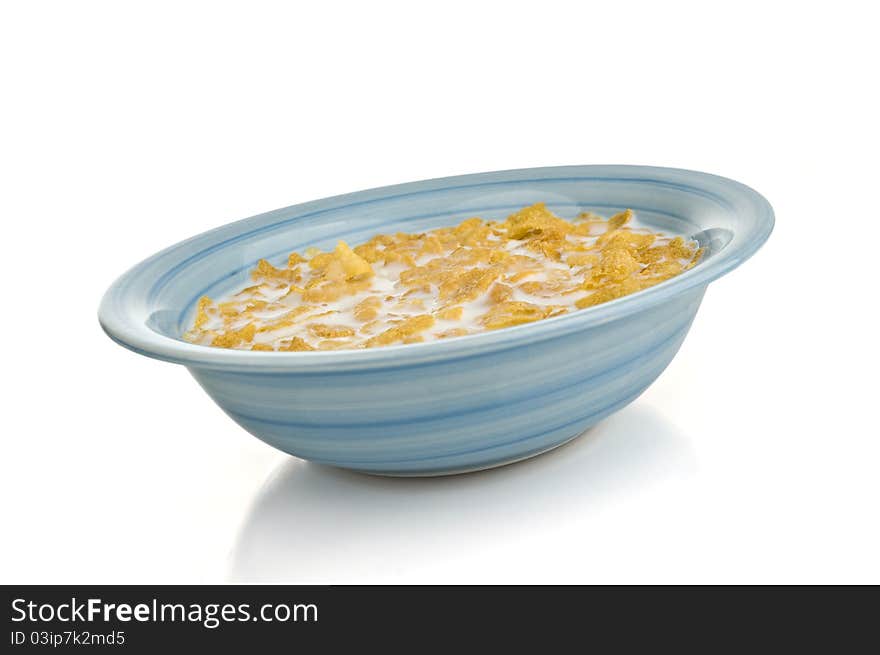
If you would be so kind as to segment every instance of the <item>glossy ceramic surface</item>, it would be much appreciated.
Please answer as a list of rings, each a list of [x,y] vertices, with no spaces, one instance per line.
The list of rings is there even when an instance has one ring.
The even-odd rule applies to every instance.
[[[119,278],[106,293],[98,313],[102,327],[116,342],[141,354],[185,365],[205,390],[230,417],[255,436],[288,453],[317,462],[369,472],[402,475],[434,475],[486,468],[525,458],[558,446],[636,398],[666,367],[681,345],[709,282],[742,263],[768,238],[773,226],[773,212],[766,200],[750,188],[728,179],[686,170],[625,166],[574,166],[504,171],[424,181],[370,190],[301,204],[233,223],[176,244],[139,264]],[[354,351],[275,353],[227,350],[194,345],[180,340],[201,295],[219,296],[243,283],[259,257],[281,263],[289,252],[312,246],[329,249],[341,238],[354,245],[380,232],[417,231],[453,224],[471,216],[500,220],[520,207],[539,201],[566,218],[588,209],[606,216],[630,206],[648,226],[695,236],[707,250],[696,268],[650,289],[590,309],[526,325],[436,342]]]

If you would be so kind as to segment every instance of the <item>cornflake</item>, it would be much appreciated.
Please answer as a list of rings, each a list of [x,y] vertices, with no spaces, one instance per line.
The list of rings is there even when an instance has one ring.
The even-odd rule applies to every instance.
[[[282,267],[260,259],[250,275],[252,283],[217,302],[205,296],[198,301],[191,329],[183,338],[200,345],[266,352],[293,352],[368,348],[434,341],[529,323],[604,303],[661,283],[695,266],[703,253],[697,244],[680,236],[671,237],[634,225],[635,214],[628,209],[606,219],[585,211],[570,222],[554,214],[541,202],[517,211],[500,222],[471,217],[454,226],[417,234],[378,235],[353,248],[341,240],[330,253],[309,247],[304,253],[291,253]]]

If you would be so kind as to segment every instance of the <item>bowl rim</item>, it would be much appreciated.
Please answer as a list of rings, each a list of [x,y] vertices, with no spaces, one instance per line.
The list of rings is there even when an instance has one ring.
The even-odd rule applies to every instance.
[[[293,205],[226,224],[177,243],[141,261],[115,280],[104,294],[97,314],[101,326],[112,340],[133,351],[149,357],[198,368],[270,372],[313,372],[411,366],[442,360],[455,360],[522,346],[601,324],[652,307],[684,292],[702,287],[740,265],[760,248],[772,232],[775,221],[773,208],[762,195],[742,183],[717,175],[685,169],[649,166],[615,165],[580,165],[514,169],[428,179],[349,193]],[[297,352],[270,352],[235,350],[198,345],[161,334],[147,324],[156,309],[142,292],[132,291],[130,283],[152,264],[182,248],[201,242],[205,249],[228,238],[293,220],[303,213],[340,208],[362,202],[447,188],[499,182],[512,183],[589,174],[589,176],[597,181],[666,184],[708,196],[731,211],[750,219],[748,231],[735,233],[731,242],[720,252],[694,268],[653,287],[584,310],[523,325],[427,343],[385,346],[376,349]]]

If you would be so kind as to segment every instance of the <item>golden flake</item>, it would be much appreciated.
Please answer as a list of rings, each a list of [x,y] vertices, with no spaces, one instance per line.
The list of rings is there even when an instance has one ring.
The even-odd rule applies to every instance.
[[[689,270],[699,262],[704,251],[681,236],[669,237],[633,225],[633,212],[627,209],[606,220],[590,212],[583,212],[570,222],[555,215],[542,201],[516,211],[500,222],[471,217],[456,225],[421,233],[380,234],[353,248],[341,240],[330,253],[309,247],[303,254],[291,253],[282,269],[261,258],[250,275],[254,283],[217,303],[205,296],[198,301],[192,326],[183,338],[197,344],[257,351],[300,351],[368,348],[449,338],[533,322],[601,304],[653,286]],[[430,330],[438,319],[454,325],[431,334]]]

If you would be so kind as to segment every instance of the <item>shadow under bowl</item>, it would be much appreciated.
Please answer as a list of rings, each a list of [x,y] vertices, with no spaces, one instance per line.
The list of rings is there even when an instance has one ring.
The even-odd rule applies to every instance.
[[[369,190],[292,206],[230,224],[179,243],[138,264],[114,282],[101,301],[99,322],[113,340],[140,354],[185,365],[208,394],[234,421],[263,441],[297,457],[354,470],[390,475],[437,475],[489,468],[526,458],[559,446],[639,396],[671,361],[686,336],[708,283],[740,264],[763,244],[773,228],[773,212],[766,200],[752,189],[726,178],[687,170],[634,166],[571,166],[503,171],[423,181]],[[603,305],[530,324],[442,341],[365,350],[284,353],[240,351],[199,346],[181,340],[201,295],[220,296],[244,283],[258,258],[284,262],[289,252],[309,247],[332,248],[339,238],[357,244],[378,233],[420,231],[453,224],[473,215],[500,220],[520,207],[541,201],[563,217],[589,210],[606,215],[632,207],[641,222],[658,230],[692,235],[706,250],[698,266],[662,284]]]

